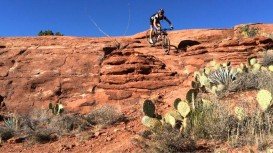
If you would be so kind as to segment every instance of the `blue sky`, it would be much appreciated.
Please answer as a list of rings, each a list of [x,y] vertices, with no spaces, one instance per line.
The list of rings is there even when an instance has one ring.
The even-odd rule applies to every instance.
[[[185,29],[208,28],[230,28],[237,24],[248,23],[273,23],[273,0],[0,0],[0,36],[35,36],[41,30],[45,30],[49,29],[55,32],[59,31],[65,35],[78,36],[86,36],[91,37],[104,36],[92,22],[91,20],[95,21],[100,28],[106,33],[112,36],[123,35],[132,35],[145,30],[149,28],[149,17],[160,8],[164,8],[167,16],[173,23],[175,29],[180,30]],[[168,24],[162,24],[166,26]]]

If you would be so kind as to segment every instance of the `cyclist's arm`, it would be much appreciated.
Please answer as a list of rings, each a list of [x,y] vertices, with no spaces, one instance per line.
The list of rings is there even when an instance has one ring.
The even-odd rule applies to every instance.
[[[165,16],[164,15],[164,20],[168,22],[170,26],[171,25],[172,25],[171,21]]]

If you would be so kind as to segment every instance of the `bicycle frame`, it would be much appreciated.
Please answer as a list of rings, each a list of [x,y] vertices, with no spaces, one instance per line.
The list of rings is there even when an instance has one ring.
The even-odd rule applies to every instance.
[[[170,50],[170,40],[169,40],[167,31],[169,30],[173,30],[169,28],[163,28],[165,29],[161,29],[160,31],[153,31],[152,37],[153,41],[153,45],[158,44],[156,43],[160,43],[162,47],[165,52],[166,53],[168,54]],[[146,36],[149,43],[149,31],[147,31]]]
[[[169,28],[165,28],[160,30],[159,31],[155,31],[155,37],[157,37],[157,39],[155,43],[158,42],[158,41],[161,36],[161,40],[163,35],[166,36],[168,35],[167,31],[173,30]]]

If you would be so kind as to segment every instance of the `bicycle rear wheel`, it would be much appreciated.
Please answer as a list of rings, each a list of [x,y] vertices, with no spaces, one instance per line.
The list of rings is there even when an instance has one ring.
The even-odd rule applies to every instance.
[[[157,35],[154,30],[152,33],[152,38],[151,36],[153,43],[150,43],[150,31],[149,29],[146,33],[147,42],[150,44],[155,44],[157,41]]]
[[[168,54],[170,50],[170,41],[168,37],[169,36],[164,35],[162,39],[162,48],[165,52],[166,53]]]

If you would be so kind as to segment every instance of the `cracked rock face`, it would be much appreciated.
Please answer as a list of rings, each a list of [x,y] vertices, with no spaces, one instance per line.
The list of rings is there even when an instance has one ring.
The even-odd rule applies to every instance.
[[[262,57],[263,51],[273,47],[273,42],[269,36],[273,34],[273,25],[267,24],[254,24],[249,27],[258,27],[260,32],[257,36],[249,38],[243,36],[239,29],[241,25],[237,26],[232,29],[205,29],[174,31],[169,33],[169,37],[171,41],[171,50],[170,55],[165,55],[160,46],[151,47],[147,42],[145,36],[145,32],[132,36],[113,38],[90,38],[68,37],[33,37],[11,38],[0,38],[0,103],[4,103],[7,109],[22,111],[33,109],[33,107],[42,107],[47,108],[49,102],[62,102],[68,109],[87,112],[96,105],[111,102],[121,102],[133,104],[138,103],[139,99],[146,97],[154,93],[160,93],[164,92],[169,99],[174,99],[181,95],[185,95],[179,90],[189,87],[192,77],[193,72],[201,68],[212,59],[220,61],[230,61],[235,65],[245,61],[250,56]]]

